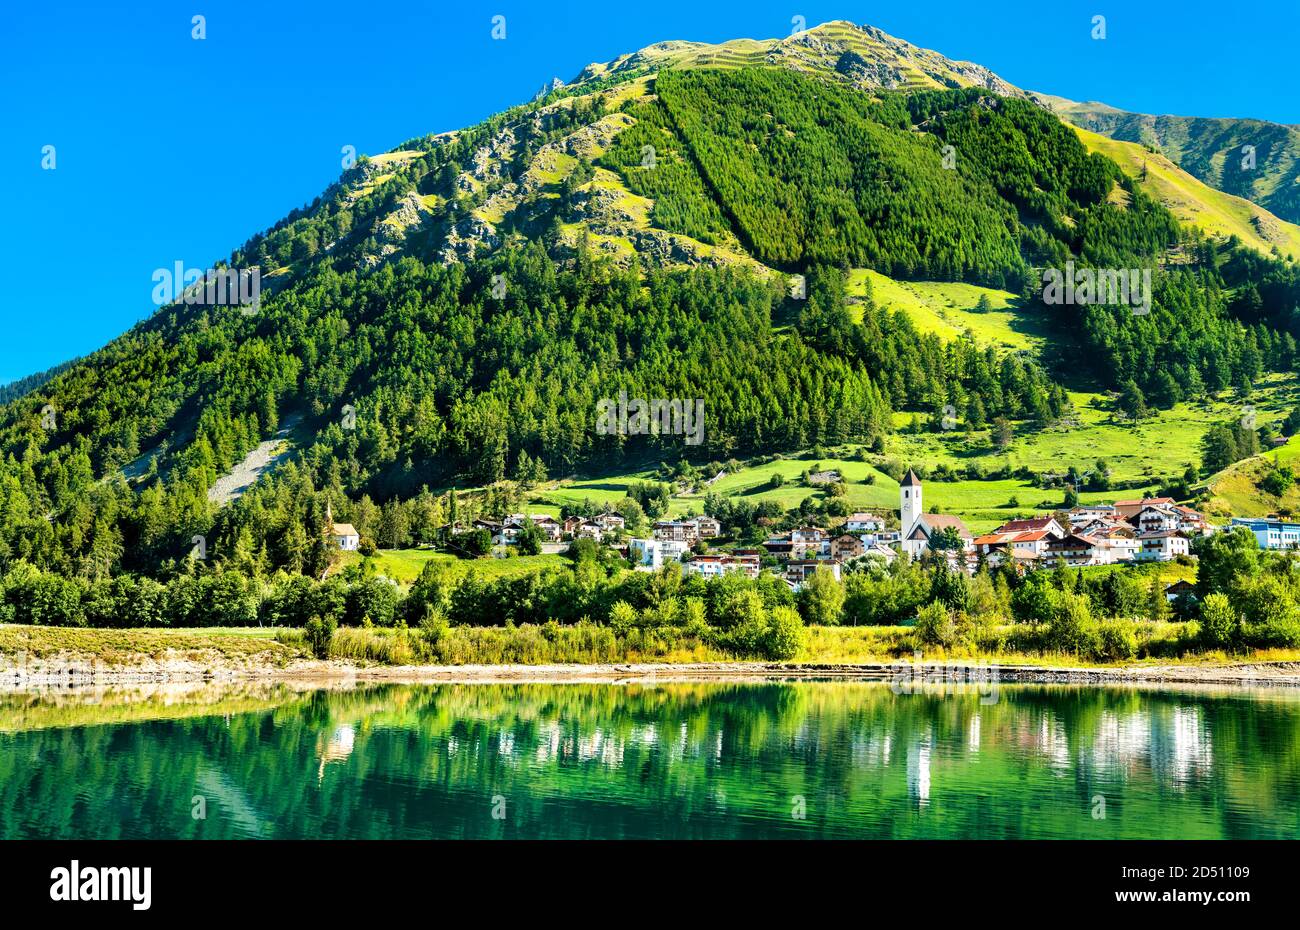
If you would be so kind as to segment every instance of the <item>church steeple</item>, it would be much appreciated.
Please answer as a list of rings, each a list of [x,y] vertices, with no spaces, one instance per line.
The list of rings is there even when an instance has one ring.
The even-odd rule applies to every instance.
[[[924,512],[922,502],[922,490],[921,483],[914,470],[910,468],[900,483],[900,516],[901,532],[905,538],[915,526],[916,522]]]

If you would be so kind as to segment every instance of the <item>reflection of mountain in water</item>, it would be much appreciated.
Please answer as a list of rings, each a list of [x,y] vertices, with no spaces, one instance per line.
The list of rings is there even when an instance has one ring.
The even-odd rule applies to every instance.
[[[132,716],[111,702],[97,723],[91,710],[30,697],[3,699],[0,718],[0,836],[645,837],[877,836],[882,837],[1032,837],[1291,836],[1300,822],[1300,695],[1276,693],[1221,695],[1075,687],[1004,687],[995,703],[982,703],[978,691],[896,694],[884,683],[807,683],[786,684],[675,683],[651,688],[614,684],[379,686],[256,697],[211,695],[216,713],[176,715],[153,700]],[[193,794],[209,796],[209,817],[197,823],[188,816]],[[1105,820],[1092,820],[1089,803],[1099,794],[1108,800]],[[505,820],[490,816],[494,797],[507,799]],[[86,801],[67,806],[68,790]]]

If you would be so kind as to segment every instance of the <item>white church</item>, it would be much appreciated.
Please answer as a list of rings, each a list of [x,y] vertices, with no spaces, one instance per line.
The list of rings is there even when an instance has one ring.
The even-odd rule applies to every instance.
[[[900,507],[901,549],[915,560],[927,552],[932,535],[943,532],[949,528],[955,529],[962,541],[963,551],[969,553],[974,551],[973,537],[961,519],[955,516],[926,513],[923,506],[923,493],[921,481],[910,468],[900,483]]]

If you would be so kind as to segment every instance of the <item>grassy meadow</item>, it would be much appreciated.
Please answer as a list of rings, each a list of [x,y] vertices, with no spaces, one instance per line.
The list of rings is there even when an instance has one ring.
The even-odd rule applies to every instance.
[[[418,578],[425,565],[431,562],[457,563],[487,579],[492,579],[531,574],[550,568],[566,568],[572,563],[562,555],[545,554],[532,556],[513,555],[507,558],[483,558],[472,560],[463,560],[454,555],[429,549],[402,549],[398,550],[379,550],[368,559],[357,552],[342,552],[340,562],[331,570],[335,572],[369,560],[377,573],[404,586],[410,585]]]

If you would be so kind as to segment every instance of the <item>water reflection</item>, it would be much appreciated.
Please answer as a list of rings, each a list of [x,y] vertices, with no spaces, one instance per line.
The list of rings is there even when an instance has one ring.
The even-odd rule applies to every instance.
[[[1300,696],[1285,692],[1229,692],[1006,686],[991,704],[974,687],[896,694],[886,683],[781,683],[377,685],[325,691],[263,685],[0,695],[0,837],[658,837],[1297,837],[1300,829]],[[1093,816],[1097,797],[1105,798],[1105,817]],[[207,814],[194,817],[196,799],[202,799]]]

